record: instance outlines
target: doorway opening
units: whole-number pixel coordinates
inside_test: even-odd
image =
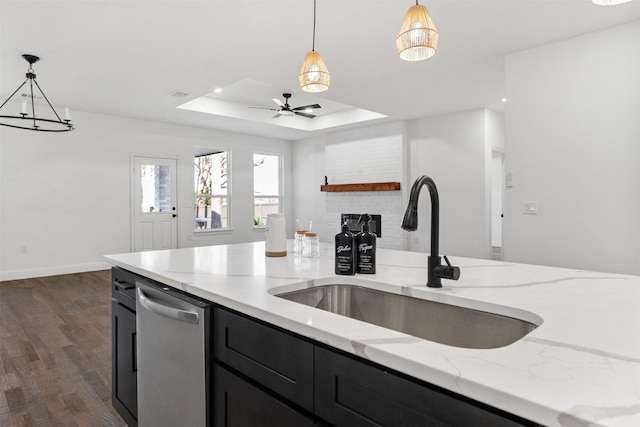
[[[504,179],[504,153],[494,149],[492,152],[491,175],[491,247],[490,256],[491,260],[495,260],[502,261],[504,256],[503,249],[502,223],[503,217]]]

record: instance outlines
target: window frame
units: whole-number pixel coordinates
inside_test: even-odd
[[[200,147],[196,147],[193,159],[195,167],[195,162],[197,158],[215,154],[226,153],[226,194],[217,193],[212,190],[211,194],[198,194],[197,184],[195,181],[195,169],[194,170],[194,208],[195,212],[194,219],[194,232],[196,235],[201,234],[227,232],[232,230],[232,163],[231,158],[232,156],[231,149],[227,148]],[[221,198],[226,199],[226,226],[218,228],[206,228],[208,221],[204,228],[199,228],[198,224],[195,220],[197,213],[197,200],[204,198],[212,199]]]
[[[254,230],[262,230],[266,229],[266,224],[258,225],[255,222],[256,199],[278,199],[278,208],[277,213],[283,213],[284,211],[283,203],[284,179],[283,173],[284,169],[283,165],[284,161],[284,155],[281,153],[258,151],[254,151],[252,157],[253,170],[252,168],[253,202],[254,222],[253,226]],[[256,197],[255,190],[255,178],[256,156],[275,157],[278,159],[278,195],[268,194],[262,194]]]

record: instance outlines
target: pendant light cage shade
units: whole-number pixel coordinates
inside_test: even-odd
[[[591,0],[591,3],[601,6],[611,6],[626,3],[631,1],[633,0]]]
[[[418,61],[427,59],[435,55],[438,46],[439,34],[426,7],[422,5],[416,4],[408,10],[397,37],[396,42],[397,51],[400,58],[407,61]]]
[[[307,53],[304,60],[299,73],[299,84],[301,89],[306,92],[322,92],[327,90],[330,85],[330,74],[326,65],[319,52],[314,50]]]

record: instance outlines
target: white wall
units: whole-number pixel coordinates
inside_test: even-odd
[[[511,55],[506,58],[506,89],[508,101],[506,108],[506,170],[513,171],[515,186],[506,191],[504,230],[506,260],[612,272],[640,274],[640,45],[640,21],[547,45]],[[538,215],[523,215],[524,200],[538,202]]]
[[[293,166],[292,174],[293,196],[293,215],[291,219],[289,229],[293,233],[296,218],[308,224],[312,220],[312,229],[319,232],[320,241],[328,241],[324,235],[325,225],[325,193],[320,192],[320,186],[324,183],[325,169],[324,165],[325,147],[325,139],[323,135],[315,138],[294,141],[292,150]]]
[[[59,134],[26,131],[0,127],[0,234],[0,272],[2,280],[90,270],[107,267],[102,258],[104,254],[130,251],[130,188],[130,159],[132,155],[178,158],[178,247],[252,241],[264,239],[264,232],[253,230],[252,156],[254,151],[283,154],[285,170],[284,209],[288,219],[293,213],[291,177],[291,142],[282,141],[181,126],[74,111],[74,119],[77,129],[72,132]],[[193,156],[195,146],[205,147],[230,148],[232,152],[232,232],[194,234],[193,187]]]
[[[408,129],[411,185],[418,176],[427,175],[434,180],[438,189],[440,206],[440,254],[464,256],[479,258],[489,258],[490,240],[490,178],[491,150],[486,138],[487,110],[482,109],[420,119],[409,122]],[[413,232],[410,241],[410,250],[428,252],[430,247],[430,227],[431,209],[427,188],[422,188],[419,205],[419,229]]]
[[[491,147],[492,150],[504,152],[506,141],[505,118],[503,113],[490,110],[485,110],[485,116],[486,120],[485,125],[485,136],[487,144]]]

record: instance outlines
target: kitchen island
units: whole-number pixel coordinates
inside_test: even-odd
[[[545,426],[640,426],[640,277],[455,257],[449,259],[462,270],[459,281],[443,280],[443,289],[432,289],[425,287],[427,254],[378,249],[376,275],[338,276],[334,274],[333,246],[322,244],[320,258],[304,258],[291,254],[281,258],[264,257],[264,242],[111,255],[105,257],[114,265],[213,302],[219,305],[323,344]],[[516,317],[538,324],[537,328],[513,344],[496,349],[466,349],[436,343],[275,297],[279,293],[330,283],[352,284]]]

